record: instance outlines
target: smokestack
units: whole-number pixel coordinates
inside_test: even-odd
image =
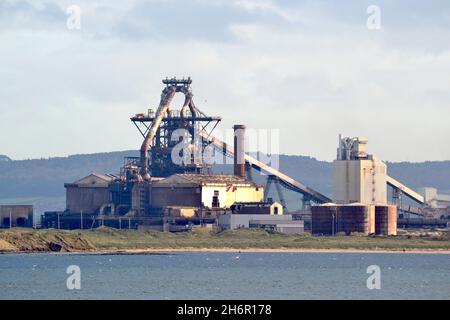
[[[245,152],[244,144],[245,134],[245,125],[233,125],[234,133],[234,175],[239,176],[245,178],[245,160],[244,156]]]

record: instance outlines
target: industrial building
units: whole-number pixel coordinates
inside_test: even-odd
[[[257,214],[225,214],[218,217],[218,225],[221,230],[232,230],[244,228],[254,228],[280,232],[280,233],[291,234],[302,234],[304,231],[304,222],[300,220],[293,220],[291,215],[279,215]]]
[[[233,214],[256,214],[279,215],[283,215],[283,207],[280,203],[276,202],[269,198],[268,201],[262,202],[264,201],[256,202],[235,202],[230,208]]]
[[[397,216],[396,209],[402,212],[415,212],[423,217],[426,213],[425,198],[388,175],[386,164],[366,152],[367,139],[360,137],[340,137],[337,157],[333,164],[333,199],[326,196],[253,157],[245,152],[245,125],[234,125],[234,141],[232,146],[213,136],[213,131],[221,120],[219,116],[208,116],[193,103],[192,79],[163,79],[164,87],[157,110],[149,109],[130,118],[142,137],[139,157],[126,157],[117,174],[93,173],[72,183],[66,183],[66,210],[62,212],[47,212],[42,219],[42,226],[72,229],[79,228],[91,228],[103,225],[121,228],[179,230],[180,226],[225,223],[223,219],[237,220],[259,214],[259,218],[250,219],[242,225],[280,230],[291,227],[278,225],[267,221],[278,221],[290,216],[292,220],[286,225],[305,225],[302,219],[311,216],[313,233],[326,234],[360,232],[366,234],[377,233],[391,235],[396,234],[393,225]],[[233,158],[234,175],[217,174],[213,172],[208,151],[212,148],[222,156]],[[288,214],[282,188],[298,193],[303,214]],[[256,184],[252,178],[252,172],[261,172],[268,177],[265,185]],[[268,198],[269,187],[275,183],[279,203]],[[171,106],[175,94],[182,94],[185,100],[181,106]],[[418,203],[418,207],[404,206],[403,195]],[[388,203],[388,188],[392,189],[393,203]]]
[[[109,185],[116,177],[112,175],[96,173],[93,173],[72,183],[63,184],[66,190],[66,210],[69,212],[80,212],[96,214],[103,213],[104,204],[110,203],[111,199],[109,188]]]
[[[186,174],[176,174],[152,184],[151,189],[151,198],[150,203],[153,208],[162,208],[170,206],[181,206],[201,208],[210,210],[219,209],[229,209],[235,202],[263,202],[264,190],[263,186],[257,184],[242,177],[231,175]]]
[[[435,209],[433,215],[438,218],[445,219],[445,218],[450,219],[450,194],[445,194],[440,192],[435,188],[427,187],[419,189],[419,193],[423,195],[425,201],[431,208]]]
[[[386,186],[387,168],[386,164],[372,155],[366,154],[366,149],[367,139],[362,137],[350,138],[344,138],[340,137],[337,159],[333,163],[333,199],[335,203],[344,204],[357,202],[368,204],[387,204],[387,190]]]
[[[366,152],[367,139],[363,137],[343,137],[339,134],[339,142],[336,159],[333,163],[333,202],[312,207],[312,233],[319,234],[333,235],[342,232],[346,234],[356,233],[386,235],[397,235],[397,208],[404,209],[402,202],[402,195],[405,195],[420,205],[426,204],[424,197],[396,180],[388,176],[386,164],[372,155]],[[388,203],[387,190],[389,185],[393,190],[393,203]],[[408,210],[413,210],[420,214],[420,209],[409,206]]]
[[[191,87],[192,79],[187,79],[163,79],[164,87],[157,110],[150,109],[145,113],[138,113],[130,119],[144,138],[140,148],[140,157],[127,157],[117,175],[113,174],[93,173],[72,183],[66,183],[66,210],[62,212],[48,212],[43,216],[42,223],[46,227],[86,228],[105,225],[122,227],[123,222],[129,227],[136,228],[152,225],[185,225],[189,223],[200,224],[213,222],[222,214],[241,214],[282,215],[285,208],[281,195],[280,203],[266,200],[265,187],[252,181],[251,170],[262,171],[269,175],[270,181],[290,189],[302,194],[305,202],[328,202],[327,197],[246,154],[244,149],[245,125],[234,125],[234,145],[230,146],[216,138],[211,133],[222,118],[207,116],[195,106]],[[204,152],[205,148],[212,146],[225,157],[232,157],[234,161],[234,175],[214,174]],[[184,94],[184,104],[178,109],[170,106],[176,93]],[[181,161],[174,161],[173,154],[181,154]]]
[[[0,228],[23,227],[33,227],[33,205],[0,205]]]

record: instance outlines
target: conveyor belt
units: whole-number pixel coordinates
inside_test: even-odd
[[[420,204],[424,204],[425,202],[424,197],[413,190],[404,185],[398,181],[391,177],[387,176],[387,184],[392,187],[400,190],[406,195],[412,199]]]
[[[309,197],[313,201],[317,203],[323,203],[332,202],[332,200],[324,195],[301,183],[288,176],[277,170],[265,164],[251,156],[245,153],[245,162],[247,163],[257,170],[262,171],[270,175],[276,176],[282,183],[285,186],[291,190],[300,193]],[[200,137],[201,136],[210,142],[219,150],[225,154],[230,156],[234,156],[234,150],[224,142],[220,140],[215,137],[208,135],[204,132],[199,132]]]

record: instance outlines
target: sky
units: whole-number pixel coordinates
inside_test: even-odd
[[[368,137],[368,152],[384,160],[403,161],[450,160],[450,4],[449,0],[347,1],[194,0],[112,1],[54,1],[0,0],[0,153],[15,159],[25,159],[133,149],[139,149],[142,139],[128,118],[158,105],[162,87],[161,80],[166,77],[192,77],[195,105],[207,114],[223,117],[219,129],[224,130],[243,123],[250,129],[279,130],[279,152],[294,155],[306,155],[329,161],[335,158],[338,134]],[[377,16],[367,8],[374,5],[379,9]],[[373,28],[374,16],[380,28]],[[81,13],[74,15],[73,6]]]

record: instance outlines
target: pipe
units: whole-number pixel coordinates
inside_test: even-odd
[[[104,215],[104,210],[108,207],[110,207],[110,214],[113,215],[115,214],[115,204],[113,203],[106,203],[102,205],[99,210],[99,214],[100,216]]]
[[[245,125],[233,125],[234,133],[234,175],[245,178],[245,148],[244,144],[245,134]]]
[[[155,117],[141,146],[140,152],[141,162],[141,172],[144,179],[147,180],[150,178],[148,164],[148,152],[153,141],[153,139],[163,119],[167,112],[169,106],[176,92],[176,86],[167,86],[163,91],[161,98],[160,104],[156,112]]]
[[[189,105],[192,97],[191,94],[187,93],[185,95],[185,100],[180,112],[180,116],[184,118],[185,116],[186,118],[186,113],[189,109]]]

